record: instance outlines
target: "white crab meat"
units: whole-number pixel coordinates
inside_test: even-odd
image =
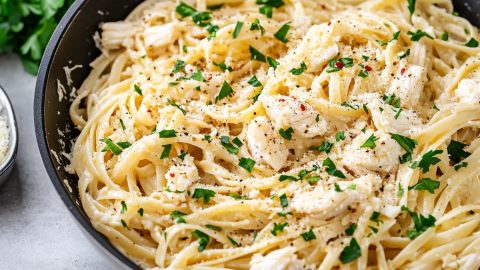
[[[375,127],[385,133],[393,133],[405,136],[410,136],[421,128],[422,124],[421,120],[414,111],[407,109],[402,109],[399,113],[399,109],[384,103],[378,94],[367,93],[359,96],[359,100],[366,105],[371,114]]]
[[[170,23],[161,25],[149,27],[145,29],[144,34],[144,38],[146,46],[152,48],[158,48],[166,46],[170,44],[176,40],[177,34],[176,28],[174,23]]]
[[[297,212],[307,214],[311,214],[317,217],[326,219],[340,214],[347,211],[348,206],[368,200],[371,195],[380,185],[381,181],[380,177],[372,174],[368,174],[352,181],[345,181],[337,183],[344,192],[338,192],[332,187],[319,185],[312,191],[296,193],[291,203],[292,209]]]
[[[167,171],[165,175],[165,179],[167,180],[167,186],[170,190],[177,191],[184,191],[188,189],[193,183],[199,180],[198,170],[196,166],[193,161],[194,159],[191,155],[186,155],[183,161],[170,167]]]
[[[265,256],[259,254],[255,254],[252,258],[250,262],[250,269],[253,270],[299,270],[304,269],[305,264],[304,261],[298,259],[294,247],[286,247],[276,250],[272,251]]]
[[[399,163],[399,157],[401,156],[402,152],[400,145],[387,134],[378,131],[374,133],[368,131],[356,137],[351,144],[347,145],[343,154],[343,164],[352,171],[359,175],[375,172],[393,173],[397,170]],[[376,139],[374,148],[360,147],[368,140],[373,133]]]
[[[461,103],[472,105],[479,104],[480,102],[480,80],[476,79],[464,79],[460,81],[460,82],[457,89],[455,90],[455,94]]]
[[[305,138],[310,138],[325,134],[328,130],[328,124],[324,117],[314,108],[306,102],[288,96],[278,95],[272,96],[264,96],[261,101],[263,104],[268,117],[275,122],[275,126],[278,131],[281,128],[287,128],[291,127],[294,131],[294,136],[297,136]]]
[[[281,137],[277,136],[271,121],[263,116],[254,118],[247,128],[247,142],[250,152],[256,161],[260,163],[265,163],[271,166],[275,170],[280,170],[286,162],[289,153],[284,141]]]
[[[402,107],[412,108],[416,107],[419,101],[425,85],[426,81],[426,69],[420,66],[416,65],[410,65],[409,67],[404,69],[400,69],[396,75],[388,91],[389,94],[394,94],[400,98]]]

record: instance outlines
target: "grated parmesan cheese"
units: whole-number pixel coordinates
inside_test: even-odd
[[[7,122],[7,121],[4,116],[0,117],[0,162],[3,162],[6,158],[9,147],[10,138],[9,133],[9,128]]]

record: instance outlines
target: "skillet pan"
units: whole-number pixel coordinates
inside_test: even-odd
[[[41,64],[37,80],[34,103],[34,116],[37,141],[44,165],[51,180],[59,195],[77,222],[89,238],[93,241],[114,260],[125,268],[140,269],[140,267],[121,253],[109,242],[107,238],[94,229],[81,206],[78,191],[77,182],[78,178],[68,173],[65,168],[70,162],[62,153],[70,153],[73,140],[78,136],[79,132],[75,130],[69,117],[70,93],[74,89],[78,89],[90,71],[89,65],[100,53],[95,44],[93,37],[101,22],[122,20],[143,0],[76,0],[59,24],[48,45]],[[480,23],[480,0],[454,0],[455,10],[462,16],[468,19],[478,27]],[[57,80],[66,87],[67,92],[61,100],[57,90]],[[72,67],[77,65],[82,65],[71,73],[71,79],[66,78],[64,66]]]

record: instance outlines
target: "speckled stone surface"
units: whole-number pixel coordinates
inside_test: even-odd
[[[81,231],[57,194],[47,175],[41,160],[35,137],[33,118],[33,103],[35,83],[35,77],[25,73],[18,58],[14,56],[0,56],[0,83],[5,89],[13,103],[17,119],[19,131],[19,146],[16,165],[11,177],[4,185],[0,186],[0,269],[113,269],[118,268],[111,263],[107,256],[94,246]]]

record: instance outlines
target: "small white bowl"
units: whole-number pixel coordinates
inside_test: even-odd
[[[10,100],[3,88],[2,88],[0,84],[0,108],[4,108],[0,112],[0,116],[4,116],[8,126],[9,130],[9,148],[6,155],[5,159],[0,163],[0,185],[8,179],[12,171],[15,161],[17,153],[18,145],[18,130],[14,111]]]

